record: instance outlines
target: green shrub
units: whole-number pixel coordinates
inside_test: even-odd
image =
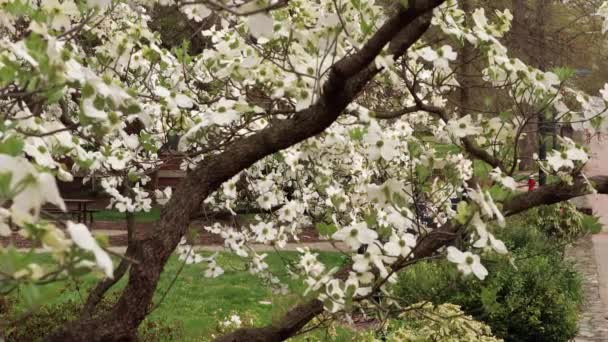
[[[584,228],[588,233],[595,234],[600,233],[602,230],[603,226],[598,217],[585,214],[583,214],[583,218],[582,223],[584,227]]]
[[[407,308],[405,312],[401,316],[406,323],[392,331],[387,337],[387,341],[396,342],[424,342],[428,341],[443,342],[458,342],[462,341],[477,342],[499,342],[503,340],[493,337],[490,327],[464,314],[458,305],[451,304],[442,304],[436,306],[427,302],[415,304]]]
[[[527,214],[530,224],[549,236],[563,242],[570,242],[574,241],[588,232],[585,228],[583,221],[584,216],[571,202],[562,202],[557,204],[536,207],[530,210]]]
[[[6,314],[8,314],[12,305],[11,299],[9,297],[5,296],[0,296],[0,317]]]
[[[490,272],[488,276],[483,282],[472,278],[464,278],[459,274],[454,266],[445,261],[420,263],[401,273],[396,291],[404,306],[427,300],[437,304],[452,303],[461,306],[463,310],[475,318],[488,324],[496,336],[508,341],[567,341],[574,337],[577,331],[578,308],[582,302],[582,295],[581,279],[571,263],[564,261],[561,257],[561,249],[556,247],[556,243],[534,228],[512,226],[501,231],[499,235],[511,250],[516,269],[507,258],[492,254],[483,256],[483,262]]]
[[[42,341],[46,335],[62,326],[66,323],[79,317],[82,310],[82,305],[80,301],[72,300],[58,304],[42,306],[30,314],[17,313],[12,310],[14,308],[8,308],[4,314],[0,313],[0,320],[19,320],[12,327],[3,332],[4,336],[0,335],[0,340],[4,337],[7,342],[38,341]],[[140,327],[138,336],[140,341],[175,341],[180,340],[182,330],[164,322],[144,321]],[[97,305],[101,313],[111,308],[115,298],[104,300]]]

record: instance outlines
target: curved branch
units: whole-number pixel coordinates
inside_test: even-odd
[[[419,111],[424,111],[436,115],[443,121],[447,123],[449,119],[449,117],[445,109],[423,103],[415,94],[413,86],[408,86],[408,87],[415,100],[416,104],[393,112],[379,112],[374,116],[379,119],[393,119],[401,116]],[[485,162],[494,168],[498,167],[503,169],[503,165],[502,161],[478,146],[474,142],[470,137],[461,138],[461,142],[466,152],[467,152],[474,157]]]
[[[505,215],[513,215],[540,205],[548,205],[568,200],[574,198],[590,194],[591,190],[586,180],[581,176],[575,179],[571,185],[563,183],[550,184],[533,191],[522,193],[514,197],[503,204],[503,211]],[[596,176],[589,179],[598,193],[604,194],[608,194],[608,176]]]
[[[97,318],[73,322],[49,337],[46,341],[114,341],[131,339],[136,333],[138,326],[147,314],[162,270],[190,223],[190,219],[199,209],[203,200],[224,182],[264,157],[293,145],[322,132],[334,122],[348,105],[380,70],[372,63],[376,57],[389,42],[396,38],[409,37],[389,50],[393,53],[403,51],[417,40],[429,27],[429,16],[418,19],[446,0],[410,1],[410,7],[387,20],[359,51],[338,61],[332,68],[320,98],[310,107],[298,112],[289,119],[273,121],[268,127],[255,134],[232,143],[223,153],[207,158],[178,185],[171,199],[162,209],[160,219],[152,230],[135,245],[133,257],[141,263],[132,265],[129,274],[129,281],[118,301],[108,314]],[[306,320],[298,321],[301,315],[293,316],[295,320],[290,329],[280,331],[293,333],[293,329],[303,326],[317,314],[316,305],[311,305]],[[281,339],[286,335],[272,335]]]
[[[319,315],[324,311],[322,302],[316,299],[314,299],[296,306],[292,309],[283,317],[278,325],[271,325],[260,328],[245,328],[239,329],[229,334],[217,338],[214,342],[276,342],[283,341],[294,335],[315,317]]]

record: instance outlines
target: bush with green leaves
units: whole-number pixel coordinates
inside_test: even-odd
[[[569,202],[563,202],[557,204],[540,206],[530,210],[527,214],[527,218],[531,224],[549,236],[563,242],[570,242],[574,241],[588,232],[588,227],[584,223],[584,214],[579,211],[576,206]]]
[[[489,325],[496,336],[508,341],[568,341],[576,335],[577,330],[578,310],[583,298],[580,276],[576,272],[572,264],[561,257],[561,248],[551,239],[532,227],[514,226],[502,230],[499,236],[507,245],[512,254],[512,262],[508,257],[493,255],[483,255],[483,262],[489,270],[489,275],[483,282],[473,278],[463,278],[452,265],[445,262],[428,262],[420,263],[402,273],[399,278],[397,293],[404,305],[426,301],[437,303],[453,303],[462,307],[464,312]]]
[[[15,342],[31,341],[32,342],[43,341],[45,336],[59,327],[76,318],[82,313],[83,307],[82,302],[75,300],[71,300],[56,304],[42,306],[33,311],[24,313],[18,312],[14,305],[15,303],[6,298],[5,310],[0,312],[0,322],[9,322],[13,321],[9,328],[5,329],[0,325],[0,341]],[[173,323],[170,325],[165,322],[159,321],[145,321],[139,328],[138,341],[147,341],[151,342],[164,341],[177,341],[181,339],[182,334],[182,330]],[[110,310],[116,298],[109,298],[100,302],[97,308],[99,312],[105,312]]]
[[[415,304],[407,308],[401,316],[407,323],[390,333],[387,339],[388,341],[403,342],[424,342],[428,341],[443,342],[458,342],[462,341],[475,342],[499,342],[503,340],[492,336],[491,328],[485,324],[474,319],[470,316],[465,314],[458,305],[450,304],[442,304],[436,306],[428,302],[424,302]]]

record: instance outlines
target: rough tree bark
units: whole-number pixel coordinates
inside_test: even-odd
[[[522,193],[503,204],[503,210],[505,215],[511,215],[519,213],[531,208],[541,205],[548,205],[553,204],[589,194],[590,190],[587,182],[582,176],[575,179],[571,185],[563,183],[550,184],[531,192]],[[603,194],[608,194],[608,176],[595,176],[588,179],[594,186],[597,192]]]
[[[133,340],[138,326],[147,315],[159,277],[169,257],[186,231],[192,216],[197,213],[203,200],[224,182],[262,158],[320,133],[333,123],[347,106],[380,70],[375,67],[373,61],[386,45],[397,37],[396,43],[392,44],[391,51],[403,53],[407,47],[397,41],[414,32],[416,40],[428,28],[428,17],[422,22],[417,19],[445,1],[441,0],[409,1],[408,10],[402,10],[387,20],[358,52],[342,59],[333,66],[328,79],[323,88],[323,92],[318,101],[310,107],[295,114],[290,118],[276,122],[258,133],[235,142],[226,148],[224,152],[207,158],[178,185],[171,199],[161,210],[161,217],[150,234],[135,242],[132,257],[140,262],[131,266],[128,283],[116,304],[109,313],[95,318],[83,318],[69,324],[48,337],[46,341],[124,341]],[[314,317],[316,308],[311,307],[309,316]],[[260,340],[272,340],[265,337]],[[289,333],[295,333],[292,328]],[[300,325],[293,326],[299,329]]]

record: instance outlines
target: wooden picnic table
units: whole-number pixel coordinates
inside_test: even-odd
[[[87,223],[87,215],[90,214],[90,224],[94,223],[93,222],[93,210],[87,209],[87,205],[95,202],[95,200],[89,199],[63,199],[69,211],[77,215],[78,222],[82,222]],[[76,211],[69,207],[76,205]]]

